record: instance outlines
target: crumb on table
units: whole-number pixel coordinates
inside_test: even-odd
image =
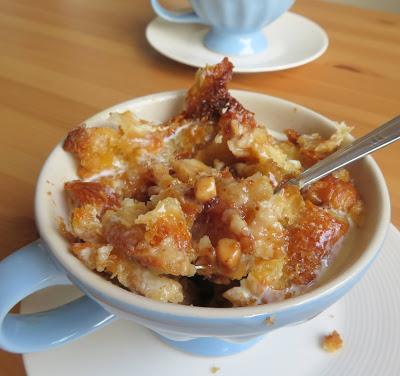
[[[322,344],[323,349],[328,352],[334,352],[342,348],[343,345],[343,341],[339,333],[335,330],[333,332],[325,336],[324,336]]]
[[[273,325],[274,323],[275,322],[273,317],[269,317],[265,319],[266,324],[269,326]]]
[[[219,367],[214,366],[210,368],[210,370],[212,374],[216,374],[220,369],[220,367]]]

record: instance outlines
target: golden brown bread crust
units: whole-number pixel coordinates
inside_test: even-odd
[[[306,201],[306,206],[300,220],[295,225],[288,227],[289,235],[289,240],[287,254],[287,262],[285,267],[285,271],[293,284],[306,285],[314,280],[319,269],[323,258],[327,256],[332,248],[338,240],[342,238],[347,231],[349,226],[347,221],[336,217],[321,208],[317,207],[309,201]]]
[[[135,291],[147,297],[165,302],[180,303],[183,301],[183,295],[182,286],[176,281],[170,278],[158,275],[141,266],[134,261],[126,259],[115,251],[112,246],[88,242],[84,243],[72,243],[71,250],[89,269],[94,270],[100,273],[107,273],[111,279],[115,279],[119,283],[130,290]]]
[[[87,128],[81,125],[80,127],[73,129],[68,135],[64,142],[63,146],[64,150],[73,154],[79,160],[78,175],[83,178],[89,177],[94,174],[106,169],[112,168],[117,151],[116,145],[119,137],[119,133],[117,130],[110,128]]]
[[[301,135],[296,131],[292,129],[288,129],[284,131],[287,137],[289,142],[295,145],[299,148],[299,158],[305,168],[307,168],[319,161],[325,158],[330,154],[337,150],[352,129],[348,127],[343,123],[336,123],[337,131],[328,139],[322,138],[319,134],[315,133],[308,135]]]
[[[64,183],[64,189],[70,202],[70,206],[74,207],[78,207],[89,204],[97,207],[102,211],[118,207],[120,206],[120,201],[118,195],[109,187],[98,182],[84,182],[79,180],[75,180]]]
[[[226,58],[224,58],[221,63],[198,70],[195,77],[195,83],[188,91],[186,99],[186,106],[183,114],[186,118],[195,119],[210,120],[214,121],[219,119],[222,110],[227,104],[231,98],[231,97],[227,89],[227,84],[232,79],[233,67],[232,63]]]
[[[254,128],[256,124],[253,113],[244,108],[236,99],[231,96],[228,90],[227,85],[232,79],[233,64],[225,57],[221,63],[198,70],[195,79],[195,83],[189,90],[186,99],[186,106],[183,115],[185,118],[217,121],[222,134],[227,139],[232,138],[233,132],[231,125],[232,121],[236,121],[249,128]]]
[[[331,175],[318,181],[305,190],[304,195],[306,199],[308,199],[317,205],[321,205],[326,208],[333,209],[351,217],[354,222],[359,223],[362,221],[362,217],[363,205],[359,194],[354,185],[348,180],[344,180]],[[346,179],[349,179],[348,174],[346,170]]]

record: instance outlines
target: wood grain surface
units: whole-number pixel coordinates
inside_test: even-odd
[[[35,182],[42,164],[54,145],[66,134],[67,130],[98,111],[126,99],[161,91],[185,88],[192,82],[194,69],[163,57],[150,47],[144,36],[146,26],[154,16],[148,1],[98,0],[0,0],[0,114],[2,121],[0,139],[0,259],[38,237],[33,216],[33,201]],[[370,11],[312,0],[298,0],[293,10],[319,23],[329,33],[330,45],[326,53],[318,60],[305,66],[283,72],[240,75],[234,77],[232,87],[260,92],[285,98],[311,108],[333,119],[342,120],[355,127],[354,134],[359,137],[400,112],[400,15]],[[396,144],[374,155],[387,179],[392,201],[392,220],[395,225],[400,226],[400,145]],[[0,351],[0,376],[17,376],[25,374],[21,357]]]

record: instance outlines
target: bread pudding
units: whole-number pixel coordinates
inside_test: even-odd
[[[336,131],[328,140],[317,134],[300,134],[288,127],[285,141],[274,138],[265,126],[257,122],[254,115],[229,94],[227,86],[232,77],[232,65],[226,57],[221,63],[201,69],[196,73],[194,85],[187,92],[183,109],[179,114],[160,124],[140,119],[132,112],[112,113],[104,126],[90,128],[83,125],[70,131],[63,145],[65,151],[72,154],[77,162],[77,173],[80,179],[66,182],[64,188],[70,213],[69,222],[62,225],[62,231],[70,243],[70,251],[89,268],[122,287],[144,296],[164,302],[217,307],[232,307],[264,304],[289,298],[305,291],[312,286],[335,255],[351,224],[360,225],[363,211],[363,204],[348,172],[343,169],[303,189],[289,185],[275,193],[278,186],[338,149],[351,129],[339,123]]]

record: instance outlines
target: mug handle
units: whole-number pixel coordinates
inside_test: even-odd
[[[158,16],[166,20],[171,22],[182,23],[204,23],[197,14],[192,11],[186,12],[175,12],[169,11],[159,4],[158,0],[151,0],[151,4],[154,10]]]
[[[15,252],[0,263],[0,348],[10,352],[21,353],[40,351],[61,345],[91,332],[112,321],[116,317],[86,295],[54,309],[33,314],[13,314],[9,313],[13,306],[29,295],[48,286],[72,284],[62,270],[52,261],[41,240],[40,239]]]

